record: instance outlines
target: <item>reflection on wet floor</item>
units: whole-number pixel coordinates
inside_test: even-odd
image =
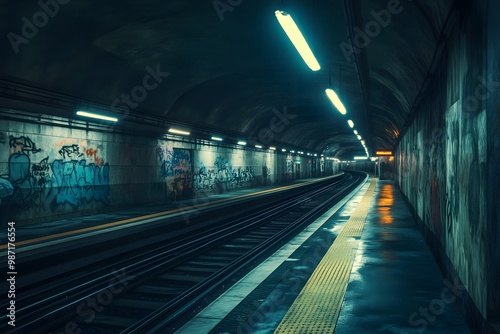
[[[391,210],[392,206],[394,203],[394,195],[393,188],[390,184],[385,184],[380,187],[380,191],[377,203],[377,210],[380,215],[379,220],[381,224],[392,224],[394,220]]]

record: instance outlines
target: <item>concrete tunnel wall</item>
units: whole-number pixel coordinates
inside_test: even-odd
[[[452,22],[452,29],[444,45],[444,55],[417,110],[416,116],[399,143],[396,153],[396,171],[398,184],[421,223],[428,243],[451,281],[458,277],[467,291],[477,310],[471,305],[466,297],[461,298],[462,307],[472,322],[480,323],[484,319],[491,321],[500,321],[500,297],[498,209],[500,203],[499,164],[499,98],[500,84],[499,65],[500,53],[498,49],[500,13],[498,2],[492,1],[489,9],[484,2],[469,2],[463,1],[460,18]],[[484,21],[484,26],[476,23]]]
[[[95,213],[149,204],[161,204],[186,199],[197,198],[234,190],[284,183],[295,179],[333,175],[340,170],[334,161],[270,151],[246,150],[202,144],[95,131],[74,129],[57,126],[1,120],[0,127],[0,217],[24,224]]]

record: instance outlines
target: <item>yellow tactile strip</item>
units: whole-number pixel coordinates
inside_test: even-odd
[[[371,183],[359,204],[313,273],[277,328],[274,333],[302,333],[306,334],[321,333],[333,333],[334,331],[349,280],[359,241],[356,237],[360,237],[375,189],[376,179],[372,179]]]

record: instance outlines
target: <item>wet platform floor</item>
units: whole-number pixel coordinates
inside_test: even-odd
[[[391,181],[377,181],[355,257],[346,291],[334,333],[396,333],[400,334],[433,333],[471,333],[455,301],[457,295],[464,292],[456,282],[444,280],[438,267],[399,191]],[[178,333],[272,333],[276,330],[323,256],[334,241],[360,202],[368,187],[366,186],[342,206],[331,210],[326,217],[322,217],[282,249],[253,271],[181,329]],[[307,333],[322,333],[311,328]]]
[[[470,333],[464,318],[455,302],[456,295],[463,292],[462,287],[454,282],[444,280],[441,272],[423,238],[399,190],[390,181],[378,181],[375,195],[365,225],[335,333],[337,334],[352,333]]]

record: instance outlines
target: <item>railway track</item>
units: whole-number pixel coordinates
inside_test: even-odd
[[[73,274],[70,279],[55,286],[48,286],[25,300],[26,305],[21,311],[15,328],[3,332],[10,333],[120,333],[124,334],[141,333],[172,333],[179,327],[187,314],[195,313],[201,304],[207,304],[292,237],[358,185],[365,177],[354,172],[329,185],[317,187],[297,197],[289,196],[286,200],[272,204],[243,217],[229,221],[222,221],[214,227],[206,229],[201,233],[182,238],[163,246],[130,257],[79,276]]]

